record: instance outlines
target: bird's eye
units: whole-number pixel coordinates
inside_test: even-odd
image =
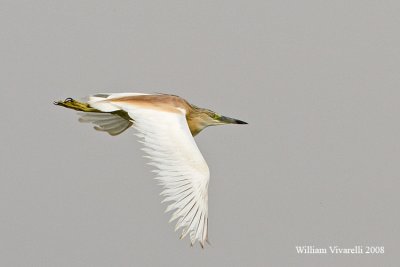
[[[213,113],[211,117],[215,120],[219,120],[221,116],[221,115],[214,113]]]

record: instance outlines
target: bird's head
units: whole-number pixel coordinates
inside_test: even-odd
[[[221,115],[210,110],[207,110],[206,113],[208,117],[209,125],[215,125],[234,124],[246,124],[248,123],[237,119],[232,118]]]
[[[209,126],[221,125],[228,124],[247,124],[246,122],[221,115],[213,111],[206,109],[195,107],[195,111],[191,113],[187,119],[188,119],[188,123],[191,131],[193,135],[195,135],[205,128]]]

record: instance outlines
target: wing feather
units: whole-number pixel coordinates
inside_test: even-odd
[[[189,129],[184,112],[168,112],[140,107],[131,104],[122,106],[122,107],[135,122],[134,126],[137,130],[137,134],[144,146],[143,150],[147,155],[150,160],[149,164],[155,167],[156,178],[164,189],[161,194],[165,199],[161,202],[170,202],[165,212],[174,211],[170,221],[177,220],[175,230],[183,228],[181,239],[189,234],[192,246],[198,240],[202,247],[207,239],[208,203],[208,187],[210,174],[207,164],[197,146]]]
[[[80,116],[79,121],[85,123],[91,123],[95,124],[95,129],[99,131],[105,131],[112,135],[117,135],[123,132],[127,129],[132,126],[132,122],[112,113],[91,113],[77,112]]]

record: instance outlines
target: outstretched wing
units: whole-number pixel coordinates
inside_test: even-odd
[[[208,187],[210,174],[209,169],[190,132],[183,109],[176,109],[177,112],[157,110],[149,108],[137,107],[131,104],[124,105],[119,103],[124,110],[128,112],[129,116],[135,120],[134,126],[138,131],[137,135],[141,138],[141,142],[145,145],[143,149],[148,155],[147,157],[151,160],[150,164],[156,167],[157,178],[164,189],[161,194],[165,198],[162,202],[171,202],[165,212],[174,210],[170,222],[177,219],[175,230],[183,227],[182,238],[189,234],[192,246],[198,240],[202,247],[207,239],[208,217]]]
[[[113,113],[103,112],[105,113],[99,112],[78,112],[78,115],[80,115],[79,121],[86,123],[92,123],[96,125],[94,128],[99,131],[104,131],[108,133],[113,136],[118,135],[123,132],[127,129],[132,126],[133,122]]]

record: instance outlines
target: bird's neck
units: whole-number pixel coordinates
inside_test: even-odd
[[[209,125],[204,124],[203,121],[202,121],[197,118],[192,118],[187,120],[189,128],[193,136],[197,135],[199,133],[205,128]]]
[[[186,117],[189,128],[193,136],[197,135],[199,133],[205,128],[210,125],[207,119],[207,116],[202,113],[202,109],[192,105],[192,109],[188,112]]]

